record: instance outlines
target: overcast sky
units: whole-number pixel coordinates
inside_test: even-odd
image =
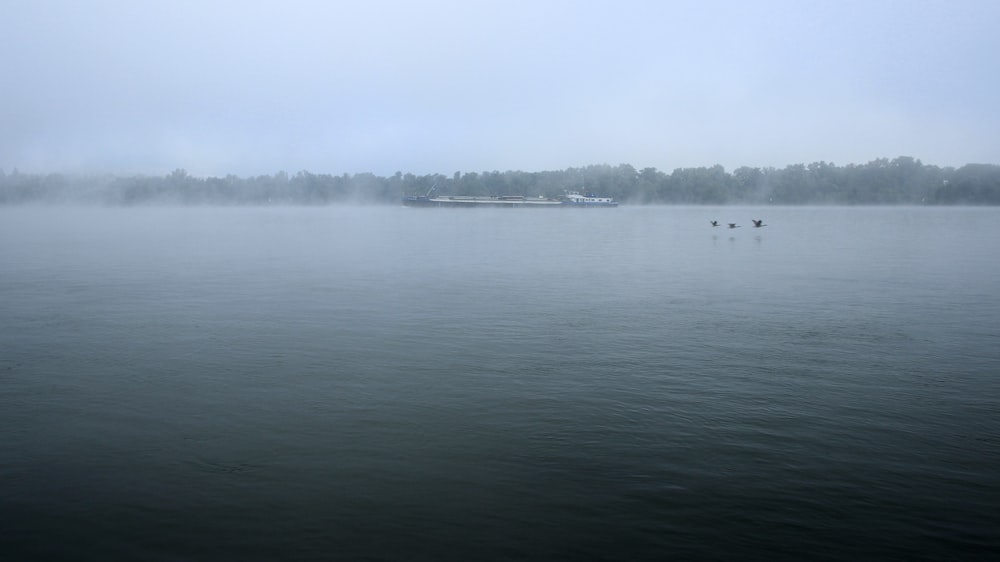
[[[1000,160],[1000,1],[778,0],[687,1],[437,0],[407,1],[207,0],[0,0],[0,168],[6,171],[164,174],[180,167],[198,176],[270,174],[276,172],[414,174],[519,170],[542,171],[597,164],[627,164],[664,170],[721,164],[727,169],[826,161],[841,165],[906,155],[941,167]]]

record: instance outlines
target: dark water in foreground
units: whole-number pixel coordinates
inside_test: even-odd
[[[0,209],[0,558],[104,560],[523,560],[792,559],[973,559],[997,553],[1000,543],[1000,209],[624,207],[616,210],[471,210],[374,208],[180,209]],[[711,229],[708,219],[749,223],[760,215],[766,228]]]

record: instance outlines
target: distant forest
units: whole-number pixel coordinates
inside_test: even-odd
[[[183,205],[320,205],[346,203],[398,204],[402,196],[427,194],[433,187],[441,195],[489,195],[560,196],[566,191],[584,191],[614,197],[624,204],[686,204],[693,205],[748,204],[800,205],[805,204],[869,205],[1000,205],[1000,165],[970,164],[957,168],[927,165],[911,157],[874,160],[865,164],[840,166],[824,162],[790,165],[782,169],[741,167],[727,173],[722,166],[676,169],[669,173],[652,168],[637,170],[631,165],[595,165],[558,171],[532,172],[517,171],[416,175],[400,172],[385,178],[370,173],[334,175],[302,171],[290,176],[287,172],[243,178],[234,176],[198,178],[180,168],[165,176],[140,176],[32,174],[0,171],[0,205],[63,203],[122,206],[156,204]]]

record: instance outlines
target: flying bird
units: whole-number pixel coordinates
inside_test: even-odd
[[[740,226],[735,223],[728,223],[729,228],[732,229],[739,228]]]
[[[753,223],[755,228],[759,228],[767,225],[762,223],[762,219],[759,220],[751,219]]]
[[[710,222],[713,227],[715,227],[719,226],[719,224],[717,220],[712,220]]]

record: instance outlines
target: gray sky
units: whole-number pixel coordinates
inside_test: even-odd
[[[942,167],[1000,160],[1000,1],[841,0],[643,1],[481,0],[365,1],[249,0],[0,0],[0,169],[28,172],[93,172],[163,174],[180,167],[195,175],[252,175],[305,170],[315,173],[433,173],[555,170],[592,164],[629,164],[663,170],[720,164],[730,171],[741,166],[775,166],[822,161],[843,165],[905,154]]]

